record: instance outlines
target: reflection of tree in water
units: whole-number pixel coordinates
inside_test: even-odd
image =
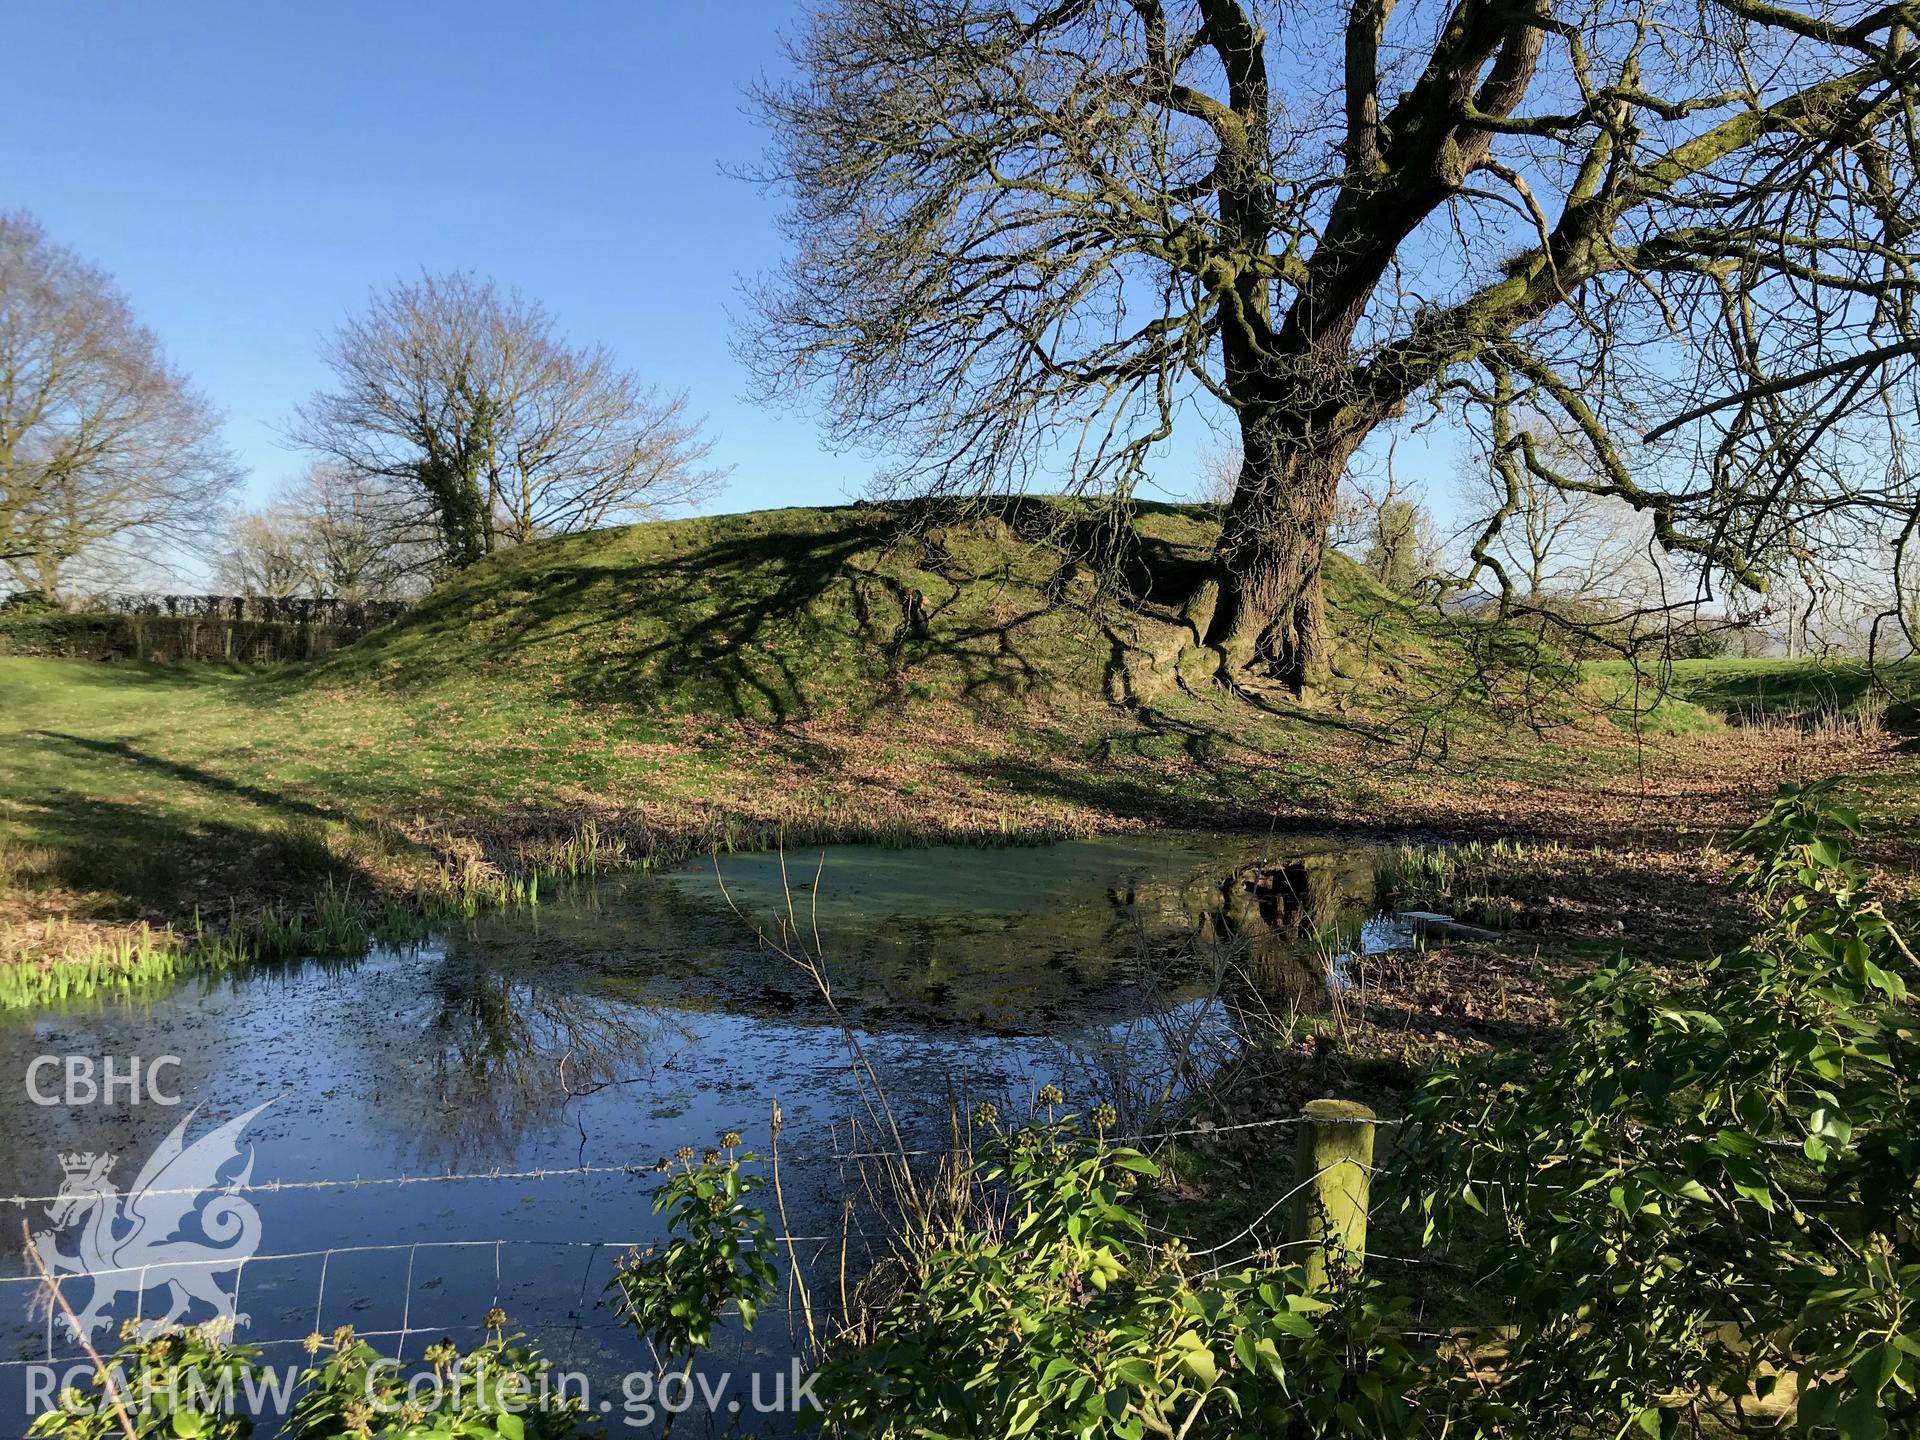
[[[1084,1069],[1102,1095],[1120,1107],[1124,1123],[1151,1129],[1162,1123],[1168,1108],[1216,1073],[1242,1043],[1231,1015],[1239,1007],[1219,1005],[1233,972],[1244,972],[1265,995],[1311,1005],[1325,994],[1326,968],[1320,947],[1374,892],[1373,860],[1365,854],[1328,852],[1240,863],[1226,873],[1208,867],[1178,891],[1110,888],[1106,898],[1116,917],[1112,939],[1125,931],[1141,954],[1143,1000],[1122,1034],[1083,1056]]]
[[[1010,913],[878,914],[853,921],[840,916],[819,926],[818,944],[841,1011],[857,1023],[884,1026],[901,1020],[943,1029],[959,1026],[997,1034],[1050,1033],[1064,1024],[1106,1024],[1131,1015],[1142,976],[1142,931],[1150,931],[1156,946],[1189,949],[1194,922],[1163,886],[1151,906],[1137,906],[1130,888],[1091,895],[1048,909]],[[796,968],[775,969],[763,995],[779,990],[794,1014],[806,1014],[818,1001],[809,979]]]
[[[1244,950],[1244,967],[1255,984],[1268,995],[1297,1000],[1319,991],[1327,980],[1317,946],[1372,889],[1372,867],[1348,854],[1331,852],[1247,865],[1219,882],[1218,902],[1209,917],[1210,939]]]
[[[458,1165],[473,1157],[513,1153],[531,1132],[556,1129],[570,1100],[609,1084],[648,1079],[692,1037],[677,1020],[630,1000],[549,985],[452,953],[435,969],[428,990],[436,1008],[423,1033],[426,1060],[419,1131],[420,1159],[434,1165]]]
[[[502,925],[456,946],[431,972],[415,1084],[403,1098],[425,1162],[451,1165],[512,1152],[531,1134],[572,1130],[564,1112],[572,1096],[611,1083],[647,1079],[693,1038],[676,1016],[712,1008],[787,1024],[828,1021],[805,977],[754,940],[753,924],[767,923],[765,898],[743,918],[714,899],[663,884],[591,890],[543,912],[536,957],[521,926]],[[1215,993],[1217,955],[1228,951],[1262,986],[1303,995],[1324,983],[1312,942],[1372,889],[1371,857],[1335,851],[1239,865],[1223,876],[1221,864],[1195,867],[1178,876],[1148,871],[1112,876],[1100,887],[1026,912],[832,916],[819,937],[837,998],[856,1025],[1066,1035],[1147,1017],[1154,1023]]]
[[[1314,943],[1338,924],[1362,918],[1354,911],[1372,896],[1374,860],[1370,852],[1334,851],[1238,864],[1224,875],[1216,864],[1179,876],[1149,871],[1118,876],[1097,891],[1066,897],[1050,908],[997,916],[963,913],[948,916],[870,917],[865,925],[822,927],[829,969],[850,1008],[885,1000],[923,1004],[955,1021],[1012,1033],[1035,1029],[1050,1032],[1062,1021],[1110,1025],[1137,1014],[1143,998],[1163,1006],[1203,997],[1218,950],[1231,950],[1260,984],[1299,990],[1320,985],[1324,974]]]

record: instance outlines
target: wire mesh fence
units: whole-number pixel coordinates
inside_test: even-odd
[[[503,1306],[518,1327],[559,1341],[563,1354],[587,1335],[626,1329],[602,1301],[619,1255],[660,1242],[657,1233],[594,1239],[526,1237],[375,1241],[237,1256],[217,1254],[131,1266],[67,1267],[51,1279],[63,1289],[119,1281],[134,1305],[128,1318],[138,1325],[185,1316],[160,1313],[161,1303],[207,1288],[184,1283],[192,1276],[232,1275],[220,1288],[232,1316],[243,1320],[241,1340],[264,1351],[301,1346],[344,1322],[363,1339],[386,1341],[403,1360],[410,1343],[483,1333],[485,1312]],[[220,1193],[234,1196],[415,1187],[557,1182],[609,1176],[629,1177],[635,1214],[642,1214],[666,1183],[651,1165],[619,1164],[245,1182],[221,1187]],[[18,1323],[0,1369],[84,1361],[88,1352],[65,1324],[46,1279],[35,1273],[0,1277],[0,1313],[33,1319],[32,1345]],[[1272,1232],[1290,1205],[1327,1173],[1308,1168],[1231,1239],[1192,1253],[1218,1270],[1260,1259],[1284,1262],[1320,1242],[1297,1236],[1283,1240]],[[1368,1115],[1336,1119],[1295,1115],[1215,1125],[1205,1124],[1099,1137],[1107,1144],[1148,1145],[1260,1131],[1291,1132],[1303,1124],[1393,1126],[1401,1121]],[[909,1162],[954,1154],[953,1147],[842,1148],[837,1142],[826,1153],[844,1171],[880,1161]],[[848,1233],[794,1233],[783,1230],[772,1236],[790,1291],[793,1265],[808,1263],[800,1248],[845,1245]],[[0,1204],[21,1214],[60,1201],[61,1195],[12,1194]],[[146,1191],[151,1195],[202,1193],[184,1189]],[[1366,1257],[1415,1264],[1406,1257]]]

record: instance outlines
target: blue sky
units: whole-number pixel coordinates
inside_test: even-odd
[[[280,439],[295,404],[326,383],[316,344],[379,288],[427,270],[472,269],[545,302],[573,338],[604,342],[649,380],[688,393],[733,475],[708,510],[829,503],[862,493],[875,457],[827,452],[811,417],[756,407],[729,347],[741,279],[778,263],[777,201],[727,172],[755,161],[765,141],[744,94],[755,80],[785,71],[780,36],[803,12],[787,0],[676,6],[637,0],[502,0],[241,4],[234,0],[79,0],[13,7],[0,207],[32,211],[54,239],[110,273],[196,384],[226,413],[228,440],[252,473],[247,499],[260,502],[306,463]],[[1216,434],[1188,419],[1152,477],[1165,497],[1194,496]],[[1449,441],[1402,434],[1396,467],[1444,479],[1455,466]]]
[[[8,26],[7,144],[0,146],[0,205],[34,212],[53,238],[112,274],[175,359],[227,415],[227,438],[252,471],[255,500],[303,465],[278,437],[294,404],[325,382],[315,342],[380,287],[421,269],[473,268],[545,302],[572,337],[604,341],[646,377],[689,394],[734,473],[715,510],[831,502],[859,492],[873,458],[825,452],[810,418],[755,407],[728,344],[739,278],[773,265],[780,253],[773,200],[722,170],[753,161],[763,145],[743,90],[784,63],[777,36],[798,12],[785,2],[682,6],[598,1],[310,5],[84,0],[14,7]],[[1184,436],[1165,467],[1171,485],[1185,485],[1206,435]]]
[[[772,207],[753,187],[719,172],[756,155],[761,139],[743,108],[742,87],[780,59],[774,35],[786,5],[707,7],[626,3],[261,5],[92,1],[18,8],[10,20],[9,142],[0,155],[0,203],[34,211],[53,237],[112,273],[176,359],[228,415],[227,433],[262,493],[303,463],[277,437],[293,404],[325,381],[315,343],[379,286],[427,269],[475,268],[546,302],[573,337],[605,341],[646,377],[688,391],[736,472],[723,508],[831,500],[864,475],[868,461],[824,454],[809,422],[751,407],[726,342],[736,276],[768,265],[778,255]]]

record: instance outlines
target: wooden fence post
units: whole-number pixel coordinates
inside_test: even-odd
[[[1306,1103],[1298,1131],[1292,1239],[1307,1243],[1304,1262],[1308,1289],[1324,1288],[1331,1274],[1357,1275],[1365,1256],[1376,1115],[1359,1102],[1323,1099]]]

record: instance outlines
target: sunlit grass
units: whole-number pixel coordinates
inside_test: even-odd
[[[1883,723],[1890,706],[1920,694],[1920,662],[1908,660],[1871,667],[1865,660],[1840,658],[1678,660],[1669,667],[1643,667],[1638,673],[1624,661],[1594,662],[1586,671],[1624,704],[1635,700],[1648,709],[1649,723],[1659,726],[1693,725],[1697,713],[1747,728],[1777,727],[1832,733],[1871,731]]]
[[[0,966],[0,1010],[39,1007],[106,993],[133,993],[164,988],[188,976],[215,976],[249,962],[356,955],[375,944],[416,944],[433,931],[470,920],[488,911],[538,910],[543,889],[550,890],[567,877],[545,872],[462,880],[450,877],[442,890],[422,892],[404,901],[383,901],[328,884],[302,909],[271,905],[211,926],[198,917],[184,930],[141,923],[135,930],[76,948],[63,944],[60,921],[46,923],[42,959]]]
[[[1168,669],[1185,632],[1169,620],[1060,603],[1086,588],[1058,550],[1019,539],[1002,520],[930,525],[894,546],[871,508],[703,518],[545,541],[499,556],[445,587],[414,615],[317,664],[268,672],[0,657],[0,954],[48,954],[33,928],[60,917],[162,937],[87,963],[102,974],[166,966],[195,912],[258,916],[269,950],[325,940],[324,896],[352,894],[356,906],[527,906],[539,901],[538,876],[567,881],[721,852],[828,843],[1019,843],[1142,823],[1216,827],[1430,818],[1475,774],[1546,791],[1598,790],[1648,762],[1633,733],[1594,720],[1593,694],[1552,694],[1544,715],[1515,707],[1561,672],[1532,640],[1454,624],[1381,589],[1336,555],[1327,572],[1337,677],[1306,703],[1239,694],[1191,668]],[[1157,594],[1177,589],[1208,553],[1212,520],[1188,507],[1148,507],[1141,528]],[[1673,697],[1654,713],[1668,729],[1725,734],[1724,721]]]

